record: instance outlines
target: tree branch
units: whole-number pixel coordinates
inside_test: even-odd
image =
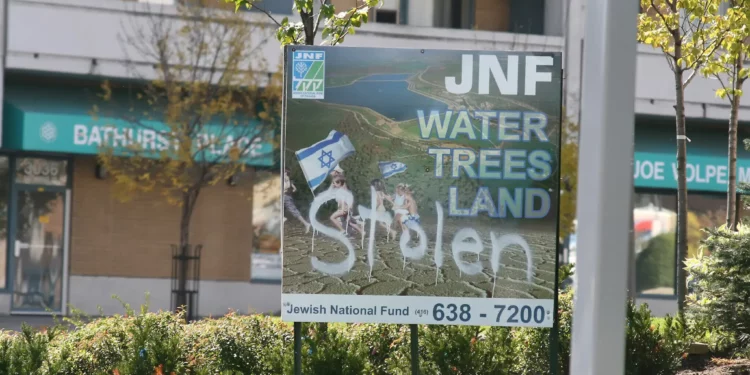
[[[662,14],[661,9],[658,8],[655,2],[655,0],[650,0],[652,7],[660,18],[661,18],[662,22],[667,30],[672,34],[678,30],[672,29],[671,29],[664,15]],[[673,5],[670,1],[666,1],[669,6],[670,4],[670,9]]]
[[[692,80],[696,75],[698,73],[698,69],[693,69],[687,78],[683,83],[683,88],[687,86]]]
[[[727,92],[727,86],[724,82],[723,80],[719,74],[713,74],[720,83],[723,89]],[[730,101],[731,103],[731,99],[730,97]]]
[[[351,25],[351,20],[354,15],[355,14],[360,10],[367,6],[365,5],[367,4],[361,4],[353,9],[346,22],[343,27],[344,32],[339,35],[336,39],[331,42],[331,45],[335,45],[341,42],[341,41],[349,32],[349,28]]]
[[[313,35],[317,35],[319,28],[320,22],[321,20],[322,10],[319,10],[319,11],[316,17],[315,24],[313,31]],[[323,5],[325,0],[321,0],[321,5]]]
[[[670,68],[673,72],[676,71],[677,67],[676,66],[676,58],[673,56],[665,52],[665,58]]]
[[[279,27],[283,26],[273,17],[273,16],[270,12],[265,9],[254,4],[251,4],[251,7],[257,9],[266,15],[272,21]]]
[[[705,58],[697,58],[692,65],[692,67],[686,67],[686,69],[693,69],[693,74],[689,78],[683,85],[683,87],[687,86],[692,79],[696,71],[700,69],[705,63]],[[712,48],[704,54],[707,56],[710,56],[714,54],[720,45],[722,41],[718,40],[711,44],[714,46],[709,48]]]

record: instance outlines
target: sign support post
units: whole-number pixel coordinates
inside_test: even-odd
[[[580,155],[578,167],[579,177],[577,208],[578,226],[577,286],[574,306],[571,369],[570,373],[578,375],[596,375],[603,374],[620,375],[624,373],[627,270],[629,246],[630,201],[632,193],[633,173],[632,165],[634,126],[635,69],[637,52],[636,29],[637,3],[619,0],[602,0],[588,3],[585,31],[586,48],[584,53]]]
[[[552,313],[553,317],[553,325],[550,331],[549,342],[549,362],[551,375],[558,375],[559,365],[559,355],[558,351],[559,347],[559,300],[560,288],[559,271],[561,251],[563,247],[560,241],[560,223],[558,219],[556,230],[556,261],[556,265],[554,273],[554,297]],[[561,118],[560,125],[560,129],[561,135],[558,140],[558,149],[562,151],[563,142],[562,138],[563,124],[566,120]],[[561,87],[560,98],[560,108],[563,109],[563,98],[565,94],[563,87]],[[558,160],[558,170],[562,170],[562,156]],[[557,209],[560,213],[560,199],[558,199],[558,205]],[[564,70],[561,72],[564,77]],[[558,198],[561,195],[559,191]]]
[[[293,325],[294,347],[294,375],[302,375],[301,355],[302,345],[301,340],[302,322],[294,322]]]
[[[419,354],[418,331],[418,325],[414,324],[410,324],[410,330],[411,338],[410,336],[411,354],[411,361],[412,375],[419,375]]]

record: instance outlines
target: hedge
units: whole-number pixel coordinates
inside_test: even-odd
[[[259,315],[245,316],[232,313],[218,319],[207,319],[185,324],[181,315],[167,312],[149,313],[144,306],[138,314],[130,310],[124,315],[97,319],[68,330],[60,326],[36,331],[25,325],[21,332],[0,332],[0,375],[85,375],[218,374],[222,375],[291,374],[293,367],[293,334],[291,325],[272,317]],[[463,375],[544,374],[549,372],[549,329],[454,326],[420,326],[420,353],[421,372],[426,375],[449,374]],[[317,332],[315,323],[303,326],[303,375],[410,374],[409,326],[364,324],[331,324],[325,332]],[[675,373],[686,346],[682,321],[669,318],[656,325],[645,307],[639,309],[629,303],[627,328],[627,375],[662,375]],[[567,374],[570,351],[572,292],[560,294],[560,339],[558,345],[560,374]]]

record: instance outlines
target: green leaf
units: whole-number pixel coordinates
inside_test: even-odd
[[[351,24],[356,27],[360,27],[361,25],[361,20],[359,16],[352,16],[350,22],[351,20]]]
[[[721,98],[725,98],[727,94],[727,92],[726,90],[722,88],[723,89],[717,89],[716,92],[716,96],[720,97]]]
[[[333,5],[331,4],[324,4],[321,8],[321,12],[324,18],[328,19],[334,16],[335,14],[335,9]]]

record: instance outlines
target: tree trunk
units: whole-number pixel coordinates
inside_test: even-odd
[[[731,107],[728,136],[728,167],[729,175],[727,195],[727,210],[726,225],[732,230],[736,230],[736,221],[737,213],[736,209],[737,187],[737,165],[736,167],[738,141],[737,137],[738,123],[738,112],[740,101],[740,96],[736,94],[742,87],[743,80],[739,77],[739,73],[743,65],[742,58],[745,56],[740,56],[736,61],[734,69],[734,73],[733,92],[731,98]]]
[[[305,45],[314,45],[315,32],[314,27],[315,29],[315,18],[313,12],[300,12],[301,18],[303,25],[305,37]]]
[[[737,228],[740,222],[743,215],[743,209],[744,207],[743,200],[741,197],[737,200],[736,198],[735,209],[736,214],[735,215],[734,228]]]
[[[189,267],[188,256],[190,256],[190,226],[194,207],[198,197],[199,189],[192,189],[187,192],[183,193],[182,200],[182,207],[180,219],[179,238],[180,260],[178,274],[178,292],[176,298],[176,307],[179,309],[188,305],[187,283],[188,279]]]
[[[687,203],[686,158],[686,129],[684,107],[684,95],[683,72],[679,65],[676,65],[675,76],[676,100],[675,109],[676,113],[677,155],[677,178],[678,182],[677,195],[677,253],[676,262],[677,274],[676,287],[678,307],[678,311],[682,312],[684,308],[684,303],[686,295],[687,277],[684,262],[687,256],[687,214],[688,210]],[[675,50],[675,56],[681,56],[681,46],[677,44]]]

